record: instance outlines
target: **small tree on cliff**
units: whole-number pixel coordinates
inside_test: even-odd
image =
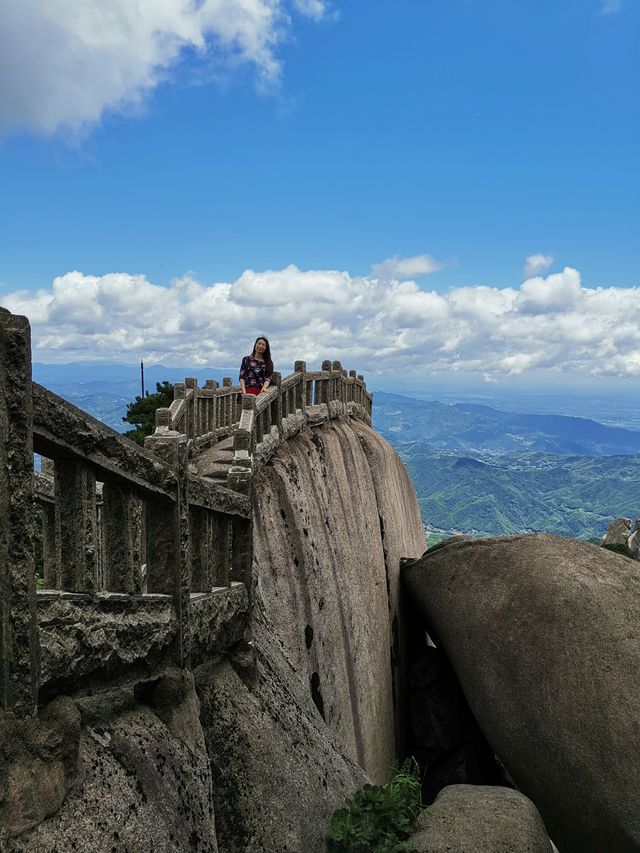
[[[139,444],[143,446],[145,437],[152,434],[155,428],[155,411],[161,407],[169,407],[173,401],[173,385],[166,380],[161,383],[156,383],[156,393],[151,394],[147,392],[144,397],[138,395],[127,407],[127,413],[121,420],[133,424],[135,428],[123,433]]]

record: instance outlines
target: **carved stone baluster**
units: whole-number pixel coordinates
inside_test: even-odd
[[[55,513],[55,503],[41,503],[43,530],[42,543],[43,557],[44,585],[46,589],[55,589],[59,575],[59,569],[57,563],[56,532]]]
[[[197,401],[196,397],[197,391],[197,380],[192,377],[185,378],[186,394],[186,398],[185,402],[186,406],[185,419],[185,432],[188,438],[194,439],[200,434],[198,429],[197,414]]]
[[[231,523],[229,517],[219,513],[213,512],[211,516],[212,537],[213,545],[213,563],[214,569],[213,584],[216,586],[228,586],[231,573]]]
[[[141,534],[141,508],[140,499],[129,490],[116,482],[105,482],[103,489],[103,507],[104,585],[107,590],[139,595],[142,591],[141,565],[142,557],[140,544]]]
[[[55,496],[57,559],[61,575],[58,587],[66,591],[79,592],[94,592],[96,588],[97,536],[96,479],[94,471],[81,460],[73,459],[55,459]]]
[[[208,398],[208,411],[207,432],[215,432],[217,425],[216,420],[217,398],[215,392],[218,387],[218,384],[216,380],[207,380],[205,383],[205,388],[209,391],[213,392]]]
[[[269,425],[268,430],[270,431],[273,425],[277,426],[280,435],[282,428],[283,410],[282,412],[283,404],[281,386],[281,372],[274,371],[271,379],[271,383],[276,390],[271,395],[271,401],[267,409],[269,412]]]
[[[328,374],[327,377],[317,382],[316,387],[316,403],[328,403],[331,397],[331,379],[330,374],[332,366],[332,362],[329,360],[324,360],[322,363],[322,371]]]
[[[230,432],[233,420],[232,396],[227,392],[223,398],[224,404],[224,420],[223,424],[229,434]],[[228,389],[232,387],[232,381],[231,377],[223,377],[223,388]]]
[[[356,402],[356,370],[349,370],[349,389],[348,398],[349,402]]]
[[[193,592],[209,592],[214,585],[213,568],[213,549],[211,515],[208,510],[198,507],[192,507],[190,513],[191,534],[192,544],[191,552],[192,560],[192,577],[191,588]]]
[[[251,588],[253,548],[252,541],[252,525],[250,520],[234,516],[231,523],[232,529],[232,554],[231,579],[245,584],[250,593]]]
[[[308,400],[307,397],[307,384],[305,380],[306,366],[306,362],[302,361],[296,361],[294,364],[294,371],[301,375],[299,384],[295,388],[295,409],[300,411],[304,414]]]

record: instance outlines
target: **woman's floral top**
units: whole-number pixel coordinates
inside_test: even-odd
[[[245,356],[242,360],[239,377],[240,380],[244,379],[246,388],[255,387],[262,388],[265,380],[271,378],[271,374],[266,375],[266,366],[264,361],[255,360],[250,356]]]

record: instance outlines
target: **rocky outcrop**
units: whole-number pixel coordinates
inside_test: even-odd
[[[60,696],[43,709],[38,717],[28,717],[22,720],[11,713],[0,714],[0,843],[3,833],[10,834],[24,832],[56,812],[60,807],[68,791],[75,782],[78,774],[78,752],[80,733],[80,713],[71,698]]]
[[[367,426],[341,418],[293,437],[257,475],[254,491],[254,545],[257,599],[261,600],[286,653],[327,724],[349,755],[377,782],[386,781],[399,739],[395,724],[403,719],[405,710],[398,708],[400,644],[398,634],[399,557],[420,555],[425,548],[418,505],[406,471],[391,446]]]
[[[196,670],[196,684],[202,707],[201,719],[211,763],[218,843],[224,853],[302,853],[320,853],[325,850],[324,837],[333,812],[359,787],[368,780],[361,769],[345,755],[323,721],[296,669],[286,655],[264,613],[258,612],[254,621],[255,641],[230,659],[216,664],[204,664]]]
[[[519,851],[530,853],[552,853],[552,847],[541,818],[532,802],[518,792],[507,788],[487,786],[453,785],[443,789],[433,804],[419,815],[416,826],[417,831],[409,840],[410,846],[418,853],[512,853]]]
[[[629,853],[640,848],[640,759],[636,748],[640,710],[640,573],[635,562],[590,544],[542,534],[449,543],[405,567],[404,577],[414,599],[424,613],[437,642],[446,651],[480,727],[520,789],[536,803],[550,835],[563,853],[600,853],[604,850]]]
[[[134,691],[132,686],[77,700],[82,712],[83,725],[79,740],[79,778],[63,802],[57,802],[54,816],[42,821],[32,830],[9,840],[6,849],[18,853],[50,853],[54,851],[76,851],[80,853],[152,853],[178,850],[211,853],[217,852],[210,770],[191,675],[174,670]],[[37,786],[41,790],[42,778]]]
[[[620,517],[613,520],[609,525],[606,533],[602,540],[602,544],[606,547],[628,548],[627,554],[637,559],[640,559],[640,518],[636,519],[635,526],[632,532],[631,527],[631,519]]]

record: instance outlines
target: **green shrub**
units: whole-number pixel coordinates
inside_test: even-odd
[[[415,821],[421,809],[421,788],[417,763],[412,759],[407,759],[400,769],[396,769],[388,783],[383,786],[366,785],[355,793],[346,806],[336,811],[333,817],[327,834],[328,848],[333,853],[409,853],[412,849],[406,840],[412,834]]]
[[[129,403],[127,407],[127,413],[121,420],[133,424],[135,428],[124,433],[127,436],[140,445],[144,445],[144,439],[153,433],[155,428],[155,413],[157,408],[170,406],[174,398],[173,385],[166,380],[161,383],[156,383],[156,393],[146,393],[144,397],[138,395],[133,402]]]
[[[629,557],[633,556],[631,551],[626,544],[605,544],[602,546],[606,549],[625,556]]]

